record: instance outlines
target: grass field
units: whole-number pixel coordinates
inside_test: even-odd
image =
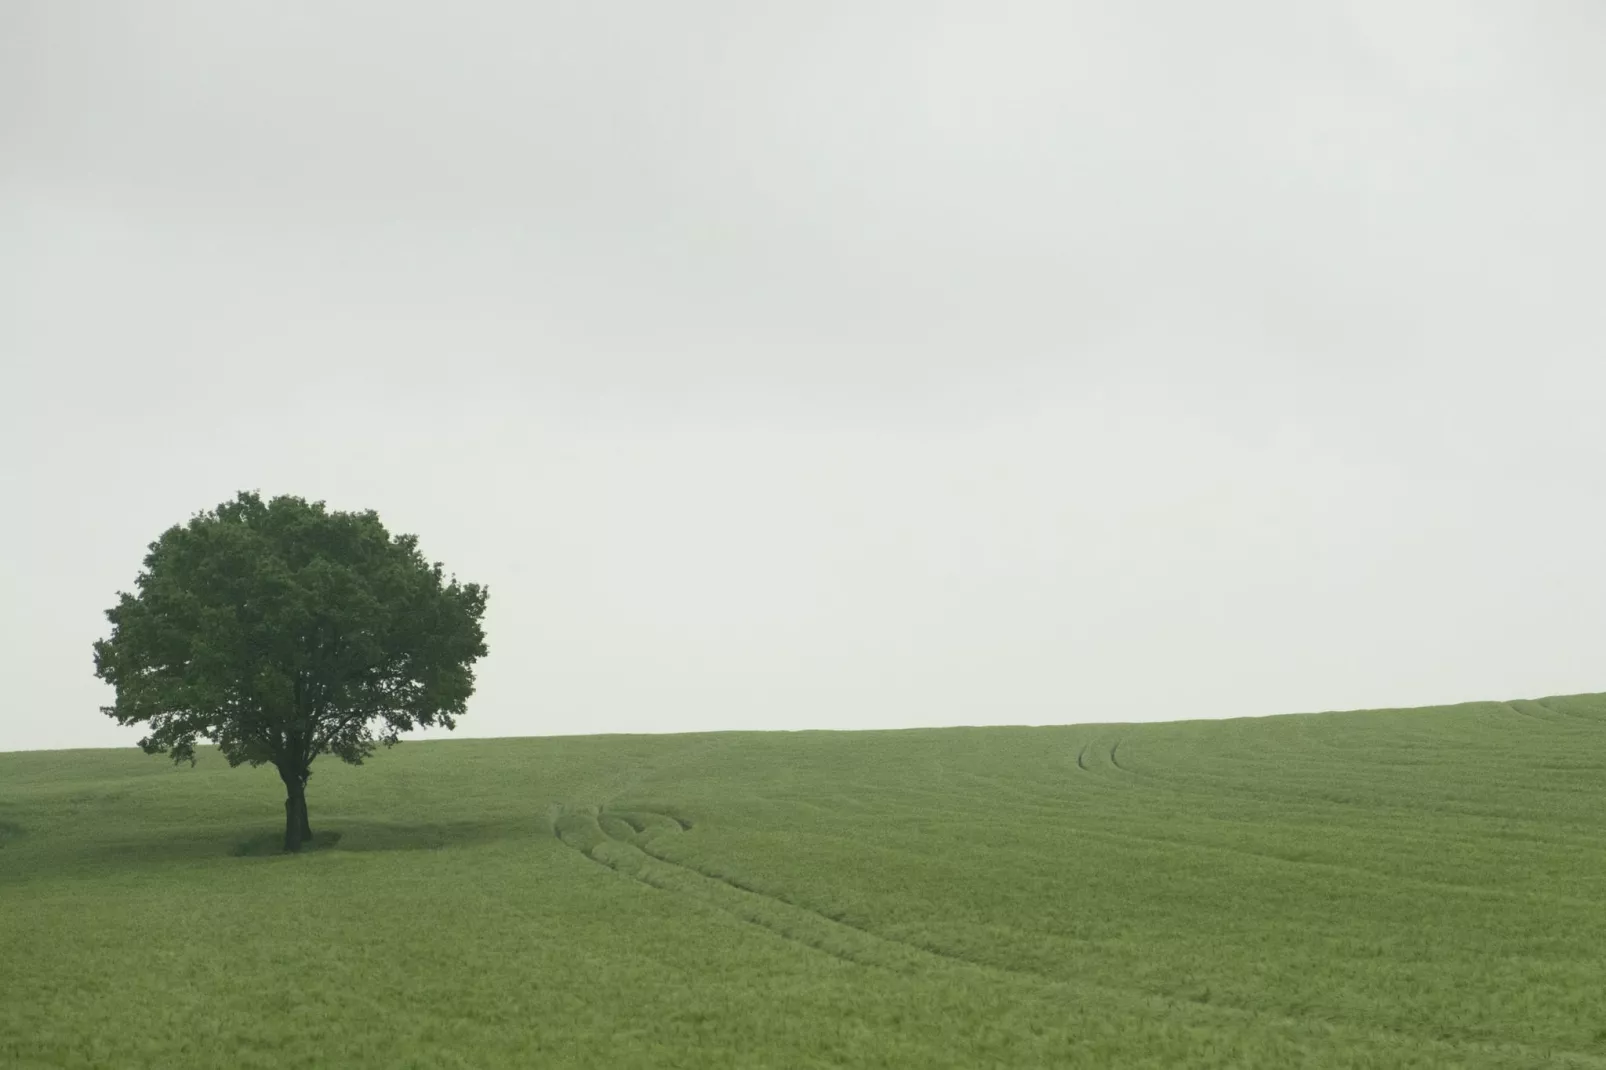
[[[0,1066],[305,1067],[1590,1067],[1606,1067],[1606,695],[1428,709],[1151,725],[532,739],[404,744],[357,770],[324,759],[309,785],[317,851],[281,857],[282,791],[272,771],[232,770],[209,752],[193,770],[130,750],[0,754]]]

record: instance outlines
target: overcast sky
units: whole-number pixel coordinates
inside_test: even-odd
[[[105,719],[89,647],[161,530],[246,488],[374,509],[462,578],[490,585],[489,656],[461,735],[1172,719],[1606,690],[1606,7],[1597,2],[1025,2],[336,3],[9,0],[0,7],[0,562],[0,749],[124,745],[141,735]]]

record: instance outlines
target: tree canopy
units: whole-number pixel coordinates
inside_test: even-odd
[[[297,497],[244,494],[167,531],[151,544],[133,594],[123,592],[108,613],[112,634],[94,645],[96,674],[116,689],[115,703],[102,711],[123,725],[148,724],[141,749],[193,763],[198,742],[214,742],[232,766],[274,764],[287,789],[285,850],[296,851],[311,834],[305,790],[314,759],[328,752],[354,765],[415,726],[454,726],[474,688],[473,663],[488,654],[482,624],[488,592],[477,584],[461,584],[420,553],[415,535],[390,535],[375,512],[338,512]]]

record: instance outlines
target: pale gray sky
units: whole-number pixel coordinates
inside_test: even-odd
[[[464,578],[491,585],[490,655],[462,734],[1160,720],[1606,689],[1606,362],[1606,8],[1597,2],[1040,2],[336,3],[11,0],[0,7],[0,358],[4,363],[0,749],[116,745],[138,737],[101,716],[89,647],[159,531],[248,487],[376,510]]]

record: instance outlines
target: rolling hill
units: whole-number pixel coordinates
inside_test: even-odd
[[[1141,725],[547,738],[406,743],[358,768],[320,762],[309,786],[316,850],[293,858],[277,854],[282,794],[272,770],[232,770],[211,751],[192,769],[128,750],[0,753],[0,1065],[11,1067],[826,1067],[1606,1067],[1606,695],[1436,708]]]

